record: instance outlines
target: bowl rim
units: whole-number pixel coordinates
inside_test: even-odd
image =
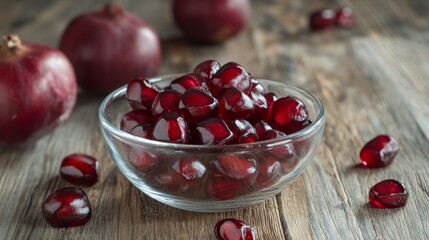
[[[160,148],[167,148],[181,150],[211,150],[222,151],[236,149],[240,149],[264,147],[273,147],[279,145],[283,145],[306,136],[324,126],[325,120],[326,118],[324,105],[318,97],[312,93],[302,88],[279,81],[255,77],[253,79],[279,83],[284,85],[304,95],[314,101],[319,109],[319,111],[314,121],[308,126],[301,130],[283,137],[250,143],[225,145],[198,145],[188,144],[170,143],[147,139],[135,136],[121,130],[110,122],[105,115],[105,111],[108,105],[111,100],[120,97],[125,94],[127,84],[115,90],[104,98],[98,109],[98,114],[101,127],[120,138],[136,144],[147,146],[152,146]],[[184,74],[169,74],[167,75],[162,75],[149,78],[144,78],[151,82],[156,83],[171,78],[182,76]]]

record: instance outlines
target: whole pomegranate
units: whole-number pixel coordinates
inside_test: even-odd
[[[85,90],[93,94],[104,95],[125,84],[132,78],[154,76],[157,72],[161,62],[161,49],[159,39],[156,33],[149,25],[130,13],[126,12],[119,4],[110,3],[100,10],[88,13],[78,16],[70,22],[62,36],[59,47],[69,58],[75,69],[79,85]]]
[[[250,16],[250,5],[249,0],[177,0],[173,0],[173,12],[175,21],[178,26],[184,33],[188,37],[197,41],[207,43],[219,43],[238,34],[248,23]]]
[[[6,146],[21,145],[37,139],[50,131],[63,121],[68,118],[75,104],[77,93],[77,86],[74,72],[72,66],[64,54],[58,50],[43,45],[32,43],[21,43],[20,39],[14,35],[8,35],[3,38],[3,43],[0,49],[0,101],[2,106],[0,108],[0,145]]]

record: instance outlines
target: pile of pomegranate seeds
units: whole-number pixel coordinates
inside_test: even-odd
[[[405,186],[401,183],[395,180],[391,179],[387,179],[378,183],[372,187],[369,192],[369,203],[376,208],[397,208],[405,206],[408,198],[408,193],[406,190]]]
[[[94,158],[85,154],[71,154],[63,159],[62,163],[60,167],[60,173],[63,178],[68,181],[74,184],[84,186],[91,186],[95,184],[98,180],[98,161]]]
[[[208,60],[197,65],[193,72],[180,77],[174,80],[164,89],[145,79],[134,79],[127,85],[126,98],[133,110],[123,116],[120,126],[121,130],[139,137],[166,142],[188,144],[221,145],[231,144],[250,143],[285,136],[301,130],[311,124],[306,107],[301,100],[293,96],[278,98],[273,92],[266,92],[262,85],[256,80],[241,66],[233,61],[221,66],[216,60]],[[257,124],[262,125],[261,120],[265,126],[260,127],[256,130]]]
[[[318,31],[326,29],[334,26],[335,25],[345,28],[350,28],[354,26],[355,22],[353,11],[350,7],[344,7],[336,10],[330,9],[324,9],[316,11],[310,14],[309,24],[311,31]]]
[[[72,187],[63,188],[56,191],[47,197],[42,206],[42,212],[44,217],[49,224],[55,227],[72,227],[82,225],[89,221],[92,213],[91,206],[86,194],[80,188]]]
[[[228,218],[220,221],[216,224],[214,230],[217,240],[255,240],[256,238],[256,233],[255,229],[251,226],[247,224],[242,221],[232,218]]]
[[[371,168],[377,168],[384,167],[390,164],[393,160],[399,150],[399,146],[397,142],[394,138],[387,135],[379,135],[365,144],[360,153],[360,160],[362,164],[366,167]]]

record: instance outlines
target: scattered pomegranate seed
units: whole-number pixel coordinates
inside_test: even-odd
[[[256,238],[256,233],[255,229],[251,226],[242,221],[232,218],[228,218],[220,221],[216,224],[214,230],[217,240],[255,240]]]
[[[181,95],[177,92],[173,90],[166,90],[164,91],[159,93],[155,98],[152,105],[151,109],[152,113],[155,118],[159,118],[162,115],[168,112],[178,112],[179,108],[179,104],[181,97]]]
[[[218,108],[218,101],[212,96],[205,92],[195,88],[191,88],[186,91],[183,95],[179,104],[179,111],[184,115],[186,119],[189,123],[208,118],[216,116]]]
[[[330,9],[324,9],[317,11],[313,12],[310,16],[310,29],[314,31],[319,31],[330,27],[334,25],[335,21],[335,17],[336,15],[334,10]]]
[[[154,118],[151,113],[151,112],[146,110],[140,109],[136,109],[138,110],[133,110],[124,115],[121,120],[120,127],[121,130],[130,133],[131,130],[137,126],[147,126],[147,124],[150,128],[154,123]]]
[[[220,69],[220,64],[218,61],[214,60],[207,60],[203,62],[202,62],[195,67],[193,71],[193,73],[199,74],[201,76],[207,81],[211,79],[216,72]]]
[[[251,87],[250,75],[238,64],[234,62],[229,62],[221,67],[214,75],[210,82],[208,80],[208,85],[210,90],[214,96],[218,96],[223,88],[228,88],[233,87],[245,93],[247,93],[250,91]]]
[[[354,16],[353,11],[350,7],[344,7],[337,10],[336,13],[335,21],[338,26],[346,28],[350,28],[354,26],[355,24],[355,20]]]
[[[168,112],[159,118],[157,122],[154,127],[152,135],[155,140],[167,142],[178,143],[188,143],[188,129],[187,124],[184,118],[178,114],[174,112]]]
[[[74,184],[78,185],[87,186],[91,186],[95,184],[98,180],[99,168],[98,161],[94,158],[85,154],[77,153],[76,154],[72,154],[68,156],[63,159],[60,168],[60,175],[66,180]]]
[[[197,123],[195,129],[192,134],[192,138],[193,142],[197,144],[210,145],[224,145],[229,143],[233,141],[233,135],[232,131],[228,128],[227,124],[222,119],[218,118],[210,118]]]
[[[153,84],[147,80],[142,78],[134,79],[129,82],[127,86],[126,98],[133,109],[141,109],[150,110],[154,99],[161,90],[157,85]]]
[[[275,101],[272,107],[272,117],[275,123],[277,123],[285,133],[290,134],[300,130],[304,128],[310,124],[307,110],[303,102],[295,97],[290,96],[286,97],[280,98],[276,101]]]
[[[384,167],[392,163],[394,158],[399,151],[399,145],[395,139],[387,135],[379,135],[365,144],[360,153],[360,160],[365,167],[372,168],[377,168]]]
[[[207,92],[208,88],[204,80],[200,75],[194,74],[187,74],[185,75],[180,77],[172,81],[170,85],[172,90],[174,90],[180,94],[184,94],[188,89],[194,88],[198,88]]]
[[[389,180],[384,180],[371,187],[369,193],[369,203],[376,208],[397,208],[405,206],[407,202],[408,197],[408,193],[406,190],[405,186],[401,183],[397,181],[392,179],[387,179]]]
[[[255,108],[253,103],[251,99],[244,93],[236,88],[231,87],[225,90],[221,97],[219,101],[219,116],[224,119],[227,120],[239,118],[240,119],[245,119],[253,113]]]
[[[91,205],[85,193],[82,189],[74,187],[69,187],[57,190],[48,196],[44,201],[41,209],[44,217],[47,222],[54,227],[73,227],[77,226],[82,225],[89,221],[91,217],[92,212]]]

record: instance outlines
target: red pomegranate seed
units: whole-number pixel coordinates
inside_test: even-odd
[[[365,167],[373,168],[377,168],[384,167],[392,163],[396,155],[399,151],[399,145],[395,139],[387,135],[379,135],[365,144],[360,153],[360,160]]]
[[[344,7],[337,10],[336,13],[335,21],[338,26],[346,28],[350,28],[354,26],[355,24],[355,20],[354,16],[353,11],[350,7]]]
[[[262,120],[261,120],[259,121],[258,121],[254,124],[257,134],[262,141],[262,139],[261,138],[267,130],[273,129],[272,128],[266,121]]]
[[[194,74],[187,74],[185,75],[180,77],[172,81],[170,85],[172,90],[176,91],[180,94],[184,94],[187,90],[193,88],[197,88],[205,91],[208,92],[208,88],[204,80],[200,75]]]
[[[181,176],[187,180],[197,180],[202,179],[206,172],[206,167],[198,160],[188,157],[184,157],[186,158],[182,158],[173,165],[173,169]]]
[[[231,87],[225,90],[221,97],[219,101],[219,116],[225,120],[238,119],[236,118],[245,119],[253,113],[255,108],[253,103],[251,99],[244,93],[236,88]]]
[[[179,191],[182,187],[186,187],[185,186],[181,186],[181,181],[180,181],[177,179],[178,175],[174,172],[169,169],[155,176],[155,180],[157,184],[158,182],[159,188],[160,188],[173,192],[173,193]]]
[[[57,190],[48,196],[44,201],[41,209],[44,217],[47,222],[54,227],[72,227],[76,226],[83,225],[90,220],[92,212],[91,205],[85,193],[82,189],[73,187],[68,187]]]
[[[408,197],[408,193],[406,190],[405,186],[401,183],[397,181],[392,179],[388,179],[380,182],[370,188],[369,195],[369,203],[376,208],[397,208],[405,206],[407,202]]]
[[[250,92],[256,92],[261,94],[265,94],[265,90],[263,86],[260,83],[260,82],[253,78],[251,78],[250,83],[251,83]]]
[[[138,78],[140,79],[135,79],[130,81],[127,86],[126,98],[131,106],[135,109],[143,109],[150,110],[154,99],[161,90],[157,85],[153,84],[147,80],[142,78]]]
[[[211,79],[215,73],[219,70],[220,66],[219,62],[215,60],[209,60],[202,62],[195,67],[193,71],[193,73],[199,74],[201,76],[207,81]]]
[[[191,88],[186,91],[183,95],[179,104],[179,110],[185,117],[188,122],[193,122],[216,116],[218,108],[218,103],[216,99],[210,95],[205,92],[195,88]]]
[[[152,168],[160,163],[160,161],[158,157],[153,153],[150,153],[152,152],[146,150],[134,148],[130,150],[128,155],[128,159],[131,165],[133,166],[139,171],[145,172]]]
[[[253,119],[258,119],[256,120],[264,119],[267,117],[268,113],[268,106],[266,98],[261,93],[257,92],[250,92],[248,96],[250,97],[254,105],[254,110],[251,116],[249,116]]]
[[[233,62],[229,62],[221,67],[214,75],[212,79],[208,81],[208,86],[211,92],[214,96],[218,96],[223,88],[228,88],[233,87],[237,89],[246,93],[250,91],[251,86],[250,75],[238,64]]]
[[[278,130],[273,129],[269,129],[264,132],[264,133],[260,138],[261,140],[265,140],[276,139],[281,137],[288,136],[285,133]]]
[[[77,153],[76,154],[72,154],[68,156],[63,159],[60,168],[60,175],[66,180],[74,184],[78,185],[87,186],[91,186],[95,184],[98,180],[99,168],[98,161],[94,158],[85,154]]]
[[[152,114],[156,119],[160,117],[162,115],[168,112],[178,112],[179,108],[179,104],[181,97],[181,95],[177,92],[173,90],[166,90],[162,92],[161,92],[156,96],[154,100],[151,108]]]
[[[235,143],[250,143],[255,142],[259,139],[257,135],[256,130],[248,121],[240,119],[236,119],[228,122],[228,127],[230,128],[234,135],[234,139]]]
[[[233,135],[232,131],[228,128],[227,124],[220,118],[211,118],[204,120],[197,123],[192,135],[192,139],[194,143],[198,144],[211,145],[224,145],[229,143],[233,141]]]
[[[246,159],[240,157],[236,155],[226,154],[219,156],[217,160],[213,161],[212,163],[216,168],[219,172],[228,177],[235,179],[249,179],[250,182],[253,175],[254,177],[257,172],[256,165],[256,161],[250,158]]]
[[[278,99],[277,95],[271,92],[264,95],[265,99],[266,99],[268,112],[265,118],[267,120],[271,120],[272,118],[272,107],[275,101],[279,100]]]
[[[231,218],[227,218],[220,221],[216,224],[214,229],[217,240],[255,240],[256,238],[256,233],[255,229],[251,226],[239,220]]]
[[[145,110],[141,109],[136,109],[138,110],[133,110],[124,115],[121,120],[120,127],[121,130],[130,133],[131,130],[137,126],[152,126],[154,123],[154,119],[150,111]]]
[[[257,182],[260,187],[266,187],[273,183],[275,179],[277,179],[280,175],[281,166],[280,162],[273,158],[274,157],[266,156],[259,164],[259,171],[256,180],[256,184]]]
[[[148,125],[142,125],[144,126],[139,125],[137,126],[135,126],[129,133],[132,135],[143,138],[149,139],[153,139],[152,134],[152,126]]]
[[[315,31],[319,31],[330,27],[334,25],[335,21],[335,11],[331,9],[325,9],[313,12],[310,16],[310,26],[311,30]]]
[[[174,112],[168,112],[159,118],[154,127],[152,135],[154,139],[161,141],[167,142],[178,143],[188,143],[188,129],[187,124],[184,118],[178,114]]]
[[[213,169],[210,173],[211,179],[208,183],[207,191],[208,195],[217,200],[224,200],[231,199],[238,196],[246,190],[242,186],[248,186],[248,182],[240,180],[233,179],[225,176],[221,173]]]
[[[295,97],[290,96],[284,97],[279,99],[275,101],[272,107],[272,117],[275,123],[277,123],[281,128],[284,133],[290,134],[300,130],[304,128],[310,124],[308,113],[306,107],[302,101]]]

